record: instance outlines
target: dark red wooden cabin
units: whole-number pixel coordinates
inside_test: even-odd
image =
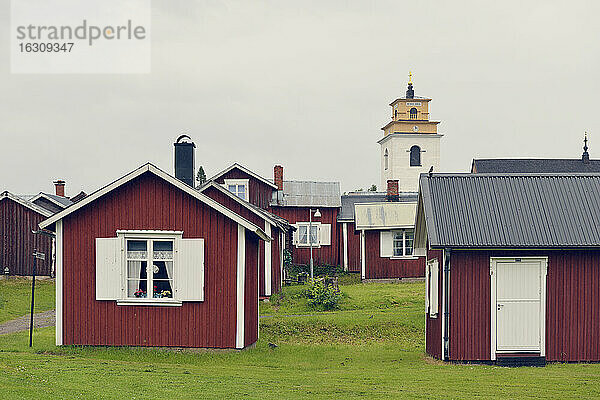
[[[57,314],[56,339],[57,345],[165,346],[188,347],[243,348],[255,343],[258,337],[258,259],[259,241],[269,240],[261,228],[191,187],[150,164],[146,164],[43,222],[40,226],[56,230],[56,308]]]
[[[38,224],[53,214],[50,210],[44,208],[21,197],[6,191],[0,194],[0,274],[5,274],[6,267],[9,275],[31,276],[33,272],[33,257],[34,249],[45,254],[45,260],[37,259],[36,274],[42,276],[50,276],[52,272],[53,259],[52,248],[52,238],[45,235],[33,234],[32,231],[38,231]]]
[[[565,174],[436,174],[421,176],[419,202],[416,220],[416,246],[427,249],[426,350],[429,355],[443,360],[505,363],[515,359],[569,362],[600,361],[600,318],[597,311],[600,307],[600,231],[596,228],[600,217],[600,174]]]

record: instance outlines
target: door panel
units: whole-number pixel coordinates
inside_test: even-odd
[[[498,262],[496,270],[496,313],[497,351],[540,351],[540,346],[541,272],[541,262]]]

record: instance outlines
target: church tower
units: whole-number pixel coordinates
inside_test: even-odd
[[[415,96],[412,80],[412,74],[409,74],[408,88],[405,97],[398,98],[391,103],[392,110],[391,121],[382,128],[384,136],[378,142],[381,147],[381,188],[386,189],[388,180],[399,180],[399,192],[417,192],[419,175],[428,172],[432,166],[435,171],[439,171],[440,157],[440,140],[443,135],[437,133],[437,127],[440,121],[431,121],[429,117],[429,106],[430,98]]]

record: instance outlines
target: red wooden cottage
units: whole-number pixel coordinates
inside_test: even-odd
[[[258,335],[258,250],[260,241],[269,239],[261,228],[183,182],[193,182],[193,149],[177,140],[175,166],[179,180],[148,163],[93,193],[66,209],[41,223],[40,227],[55,230],[57,251],[56,268],[56,345],[111,345],[243,348],[256,342]],[[178,150],[186,150],[181,157],[184,161],[178,160]],[[186,169],[181,163],[191,163]]]
[[[210,181],[198,190],[258,226],[264,227],[264,232],[272,239],[260,245],[259,258],[259,293],[261,297],[266,297],[281,291],[283,275],[283,252],[285,244],[285,237],[291,228],[287,221],[255,205],[248,202],[237,195],[232,191],[228,190],[222,185],[218,184],[213,181]]]
[[[414,246],[427,251],[426,350],[429,355],[442,360],[495,362],[499,363],[561,361],[600,361],[600,318],[597,311],[600,304],[600,174],[421,174]]]
[[[340,182],[288,181],[283,181],[283,166],[274,166],[274,182],[278,189],[270,205],[270,211],[286,220],[296,228],[292,236],[290,246],[292,250],[292,256],[294,264],[310,264],[310,248],[312,243],[314,264],[340,266],[340,242],[341,237],[340,226],[337,221],[341,206]]]
[[[355,192],[342,196],[342,210],[338,219],[342,229],[342,260],[345,270],[360,272],[362,279],[396,279],[424,277],[425,269],[425,258],[413,249],[414,227],[414,219],[417,198],[416,193],[398,193],[398,180],[389,180],[387,192]]]
[[[36,274],[50,276],[52,272],[52,239],[48,236],[32,233],[38,230],[38,224],[53,214],[50,210],[42,207],[24,198],[6,191],[0,194],[0,274],[32,276],[33,272],[33,252],[36,250],[45,254],[45,259],[37,262]]]

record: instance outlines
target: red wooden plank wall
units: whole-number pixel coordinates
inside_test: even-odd
[[[4,268],[8,266],[10,275],[25,275],[29,276],[33,274],[33,253],[35,249],[45,254],[45,260],[37,260],[37,275],[50,275],[52,263],[52,239],[46,236],[33,234],[32,230],[39,229],[38,224],[43,221],[46,217],[8,198],[4,198],[0,203],[0,273],[4,275]]]
[[[64,344],[166,346],[235,348],[236,313],[237,223],[153,175],[147,173],[128,183],[64,218],[63,228],[64,236],[64,290],[63,294],[64,314],[63,322]],[[205,238],[205,302],[184,302],[181,307],[139,306],[117,306],[116,301],[95,301],[95,237],[114,237],[117,229],[183,230],[183,238]]]
[[[245,327],[244,331],[245,335],[244,345],[248,346],[256,342],[258,338],[258,261],[259,252],[258,251],[258,238],[253,234],[246,233],[246,241],[245,253],[246,261],[245,290],[245,308],[244,312],[245,318]]]
[[[347,242],[348,252],[348,271],[353,272],[361,272],[360,237],[360,232],[355,230],[355,222],[347,222],[347,236],[348,244]],[[343,238],[342,223],[340,223],[341,238],[340,249],[342,253],[342,256],[340,256],[340,261],[343,265]]]
[[[453,360],[490,360],[490,276],[489,272],[490,260],[490,253],[476,251],[466,252],[452,251],[450,257],[450,346],[449,357]],[[441,267],[439,272],[443,273]],[[440,301],[444,300],[440,296]]]
[[[337,222],[338,208],[323,208],[319,207],[322,217],[314,221],[326,224],[331,224],[331,245],[318,248],[313,248],[313,258],[315,265],[340,265],[341,226]],[[309,222],[309,207],[271,207],[270,211],[275,214],[280,216],[285,219],[291,224],[298,222]],[[310,250],[307,246],[299,248],[292,244],[292,255],[294,264],[302,264],[306,265],[310,263]]]
[[[438,310],[436,318],[431,318],[427,312],[426,317],[426,351],[429,355],[438,359],[442,359],[442,352],[441,348],[442,344],[442,323],[443,319],[442,312],[442,296],[443,290],[442,285],[443,263],[443,255],[441,250],[428,250],[427,260],[432,260],[437,258],[439,267],[438,284]]]
[[[365,256],[366,260],[365,269],[365,279],[397,278],[424,277],[425,269],[425,257],[419,257],[415,259],[393,259],[380,257],[380,231],[365,231]]]
[[[547,282],[547,295],[546,314],[547,318],[546,333],[546,359],[554,361],[600,361],[600,251],[565,251],[563,252],[553,252],[549,259]]]
[[[242,171],[235,168],[215,180],[218,184],[223,184],[225,179],[249,179],[249,202],[258,206],[264,209],[267,209],[272,199],[272,193],[275,189]]]
[[[272,247],[271,251],[272,255],[271,263],[271,267],[272,272],[271,277],[271,286],[272,294],[280,293],[281,289],[281,264],[280,253],[281,249],[280,245],[281,237],[281,230],[274,228],[272,231],[273,240],[271,245]]]

